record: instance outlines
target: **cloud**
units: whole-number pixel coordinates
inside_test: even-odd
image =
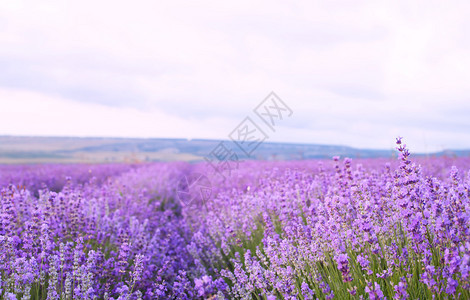
[[[98,137],[106,136],[115,137],[164,137],[169,138],[173,137],[192,138],[199,137],[211,139],[217,139],[230,128],[230,123],[221,118],[215,117],[202,120],[185,119],[177,116],[167,114],[155,109],[144,111],[133,108],[111,107],[101,104],[77,102],[55,96],[50,96],[33,92],[4,89],[0,89],[0,107],[4,108],[0,122],[0,135],[30,135]]]
[[[198,137],[224,138],[272,90],[276,91],[295,112],[269,139],[279,141],[344,144],[360,147],[390,148],[397,134],[405,136],[421,151],[445,148],[470,148],[469,92],[470,64],[470,43],[467,38],[470,22],[465,13],[470,7],[466,2],[439,3],[421,2],[330,1],[326,2],[240,1],[233,3],[214,1],[185,2],[125,1],[6,1],[0,2],[0,88],[2,92],[0,100],[0,110],[13,112],[17,107],[13,102],[35,107],[36,111],[47,115],[51,109],[62,113],[71,125],[61,126],[59,116],[49,120],[48,127],[30,127],[25,113],[16,112],[15,119],[24,120],[14,128],[0,127],[5,134],[24,133],[63,135],[108,135]],[[79,119],[66,117],[78,108],[85,116],[96,110],[112,121],[100,124],[97,120],[92,127],[82,125]],[[166,132],[151,127],[154,116],[171,125]],[[127,114],[134,119],[125,126],[116,121]],[[46,101],[49,105],[32,105],[38,101]]]

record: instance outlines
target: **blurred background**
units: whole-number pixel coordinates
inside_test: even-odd
[[[221,140],[230,140],[229,134],[247,117],[252,118],[268,135],[253,157],[263,159],[297,159],[321,157],[337,154],[366,157],[391,156],[396,136],[403,136],[412,152],[430,155],[468,155],[470,147],[470,39],[469,1],[237,1],[232,3],[224,1],[37,1],[1,0],[0,8],[0,162],[41,162],[199,160]],[[271,132],[253,111],[273,90],[292,111],[292,116],[284,117]]]

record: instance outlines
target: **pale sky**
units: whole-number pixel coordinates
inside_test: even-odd
[[[470,146],[470,1],[244,1],[82,1],[1,0],[0,8],[0,135],[157,137],[228,139],[228,135],[247,115],[254,118],[253,109],[273,90],[293,111],[292,116],[281,121],[274,132],[270,132],[268,141],[325,144],[338,144],[364,148],[391,149],[396,136],[403,136],[412,151],[433,151],[447,148],[462,149]]]

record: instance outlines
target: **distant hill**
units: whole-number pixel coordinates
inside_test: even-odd
[[[222,141],[197,139],[192,140],[180,139],[160,139],[154,138],[150,139],[130,138],[88,138],[66,137],[34,137],[0,136],[0,163],[81,163],[154,161],[199,161],[210,156],[213,151]],[[360,158],[392,157],[397,154],[394,149],[386,150],[360,149],[344,146],[308,144],[275,143],[267,142],[261,143],[249,156],[245,154],[232,141],[223,141],[224,148],[234,151],[239,159],[284,160],[290,160],[324,158],[330,158],[336,155],[345,157]],[[427,155],[470,156],[470,150],[447,150]]]

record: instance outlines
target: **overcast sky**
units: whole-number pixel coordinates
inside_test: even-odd
[[[252,110],[273,90],[294,113],[279,122],[275,132],[266,130],[271,141],[350,145],[365,148],[392,148],[396,135],[404,136],[412,151],[433,151],[445,148],[470,148],[470,2],[434,1],[301,1],[132,1],[41,1],[1,0],[0,8],[0,135],[163,137],[226,139],[232,130],[248,115],[263,126]]]

